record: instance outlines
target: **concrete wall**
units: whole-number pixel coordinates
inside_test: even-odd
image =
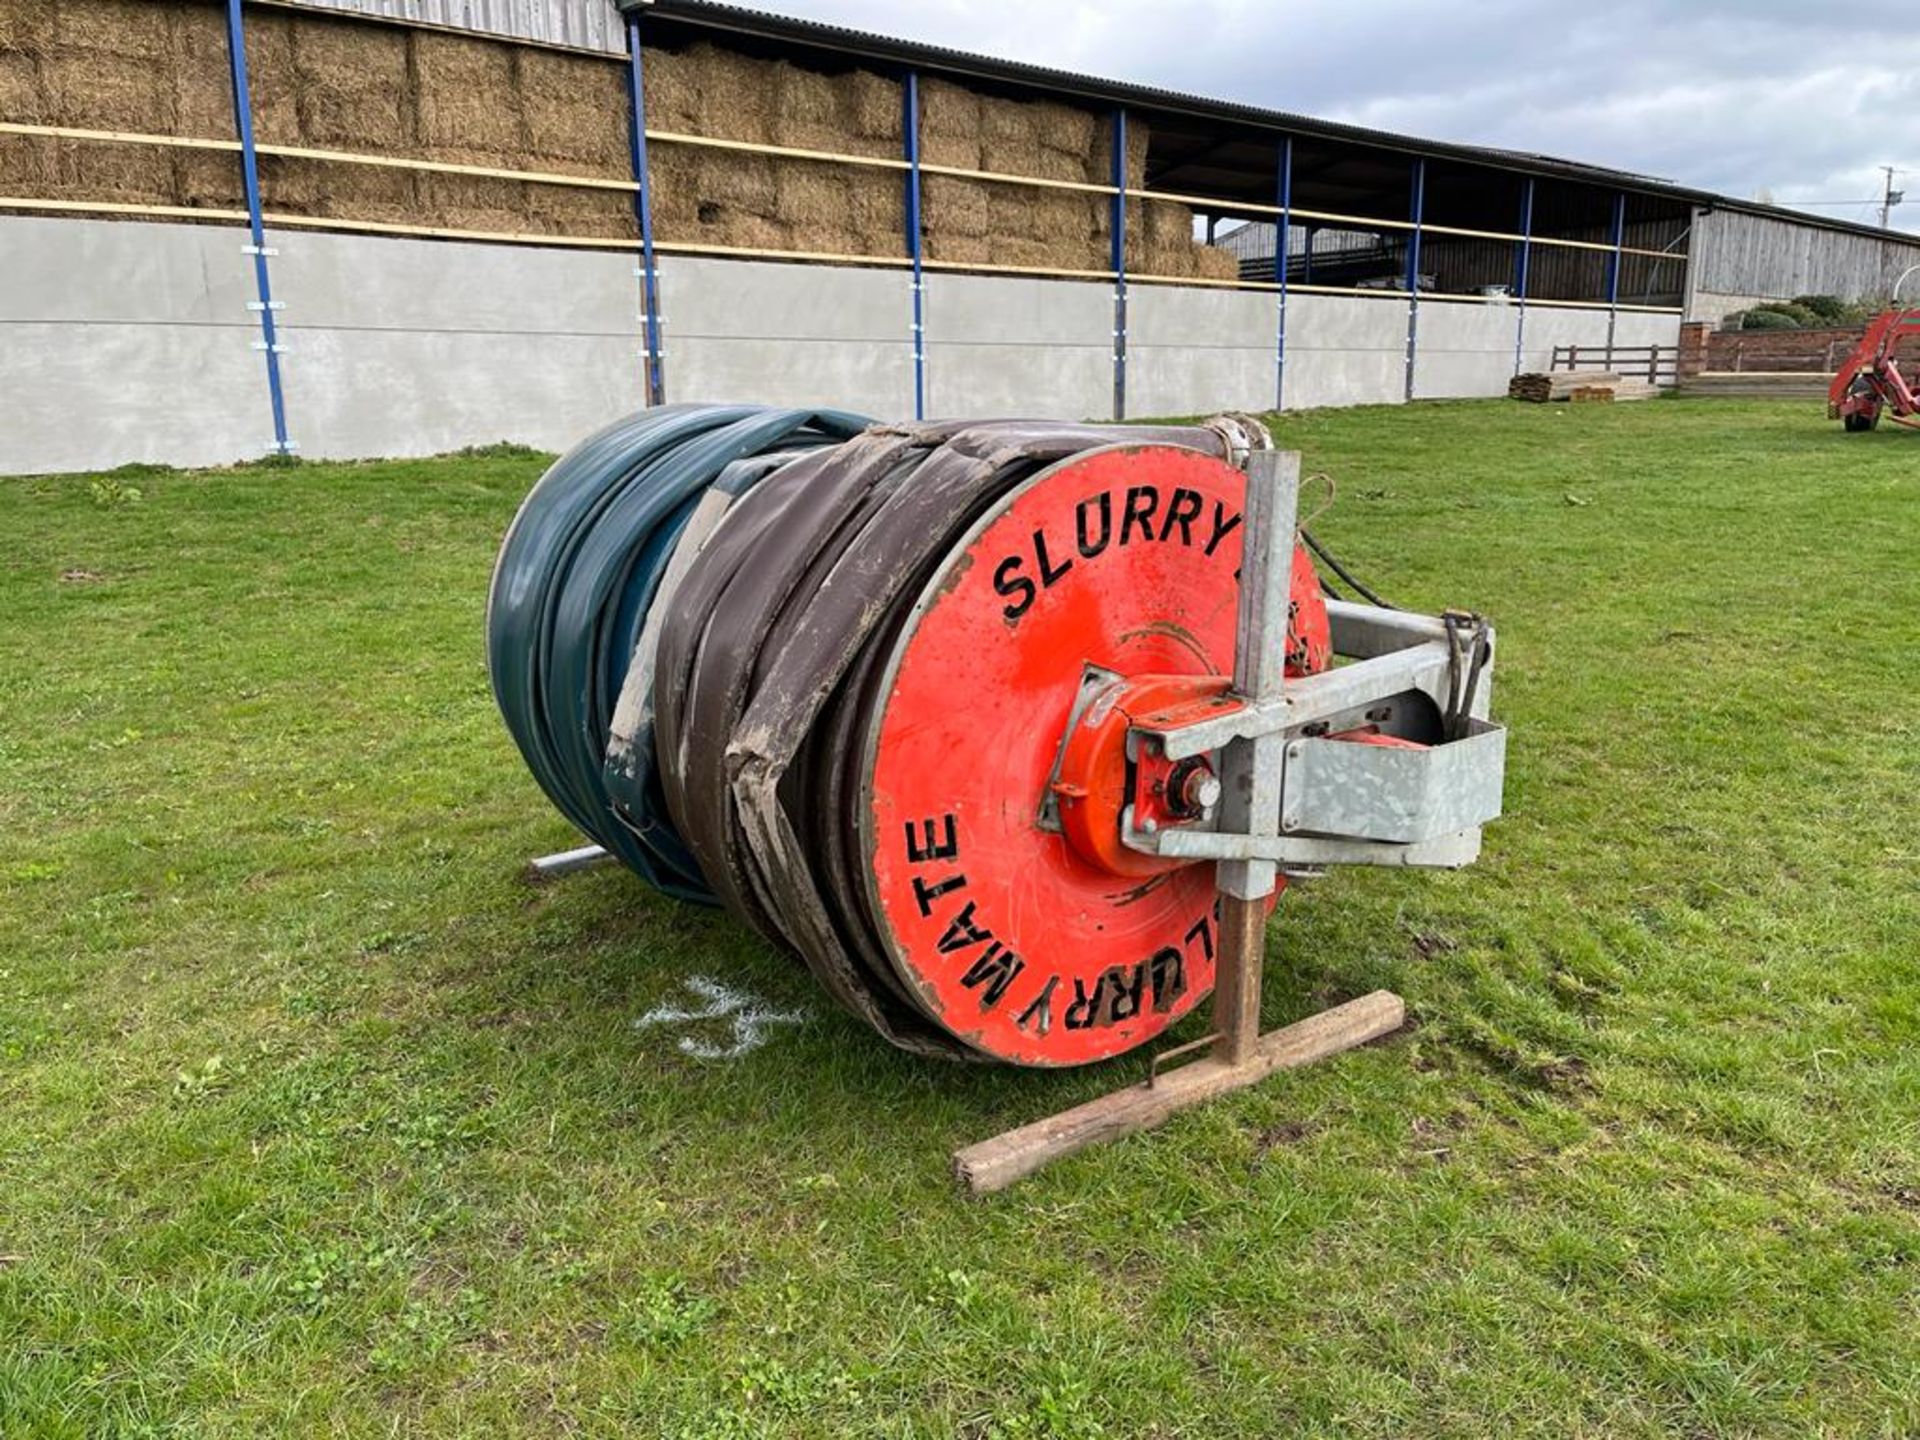
[[[506,439],[558,450],[643,402],[643,343],[632,254],[284,231],[271,235],[289,433],[303,457],[414,456]],[[260,456],[273,438],[251,271],[240,227],[0,216],[0,474],[108,468],[131,461],[210,466]],[[910,277],[902,270],[674,257],[660,264],[668,399],[755,401],[851,409],[889,420],[913,410]],[[937,273],[926,276],[927,414],[1103,418],[1113,413],[1113,291],[1106,283]],[[1128,413],[1136,417],[1272,407],[1277,295],[1220,288],[1136,285],[1129,290]],[[1399,402],[1404,397],[1407,309],[1404,298],[1294,294],[1288,300],[1286,407]],[[1513,368],[1514,306],[1425,300],[1420,308],[1416,398],[1502,394]],[[1605,344],[1605,311],[1538,305],[1527,308],[1524,368],[1546,369],[1555,343]],[[1619,344],[1677,343],[1677,316],[1620,314]]]
[[[664,257],[659,264],[663,362],[669,399],[766,403],[846,409],[886,419],[912,415],[911,278],[903,271]],[[624,305],[635,335],[639,334],[637,290]],[[618,261],[632,286],[635,257],[623,254]]]
[[[1340,296],[1296,293],[1289,297],[1285,402],[1288,409],[1401,401],[1404,397],[1407,308],[1405,298]]]
[[[1103,283],[946,274],[926,277],[927,415],[961,417],[972,415],[1106,417],[1112,413],[1113,288]]]

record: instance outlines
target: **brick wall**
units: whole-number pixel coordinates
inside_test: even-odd
[[[1791,372],[1830,373],[1863,336],[1865,325],[1758,331],[1708,331],[1705,335],[1704,370],[1715,372]],[[1683,327],[1683,367],[1685,362],[1686,332],[1696,327]]]

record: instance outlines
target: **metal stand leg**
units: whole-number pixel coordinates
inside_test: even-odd
[[[613,859],[610,853],[598,845],[590,845],[537,858],[528,863],[529,877],[536,880],[549,880],[608,863]]]
[[[1381,990],[1263,1036],[1259,1024],[1267,901],[1278,880],[1273,860],[1218,861],[1219,917],[1210,1055],[1138,1085],[954,1152],[955,1174],[973,1194],[1004,1188],[1050,1161],[1102,1141],[1157,1125],[1180,1110],[1255,1083],[1279,1069],[1299,1066],[1388,1034],[1405,1021],[1401,998]],[[1252,702],[1272,701],[1284,691],[1285,641],[1299,485],[1299,457],[1295,453],[1259,451],[1248,457],[1246,527],[1233,689]],[[1254,837],[1278,834],[1285,738],[1274,734],[1229,743],[1222,758],[1221,828]]]

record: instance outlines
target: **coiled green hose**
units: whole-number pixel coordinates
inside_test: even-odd
[[[715,897],[667,812],[647,726],[615,765],[607,754],[615,710],[652,602],[690,517],[706,492],[744,493],[787,455],[850,438],[872,422],[848,413],[745,406],[677,405],[644,411],[609,425],[556,462],[530,492],[508,532],[494,570],[488,604],[488,667],[496,702],[529,768],[549,798],[577,827],[658,888],[679,897],[711,904]]]

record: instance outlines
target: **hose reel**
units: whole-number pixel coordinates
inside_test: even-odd
[[[555,463],[530,494],[503,543],[489,599],[489,668],[502,715],[538,781],[569,819],[655,886],[688,899],[717,902],[806,963],[824,989],[894,1044],[920,1053],[1039,1066],[1084,1064],[1146,1045],[1209,993],[1224,946],[1222,897],[1250,887],[1262,907],[1290,875],[1337,863],[1456,865],[1473,858],[1481,824],[1498,812],[1505,734],[1485,719],[1492,634],[1477,617],[1439,620],[1326,600],[1292,522],[1248,508],[1248,469],[1275,471],[1264,429],[1228,416],[1193,428],[1107,427],[1016,420],[876,427],[852,415],[736,406],[669,406],[618,421]],[[1251,658],[1269,678],[1259,693],[1240,682]]]

